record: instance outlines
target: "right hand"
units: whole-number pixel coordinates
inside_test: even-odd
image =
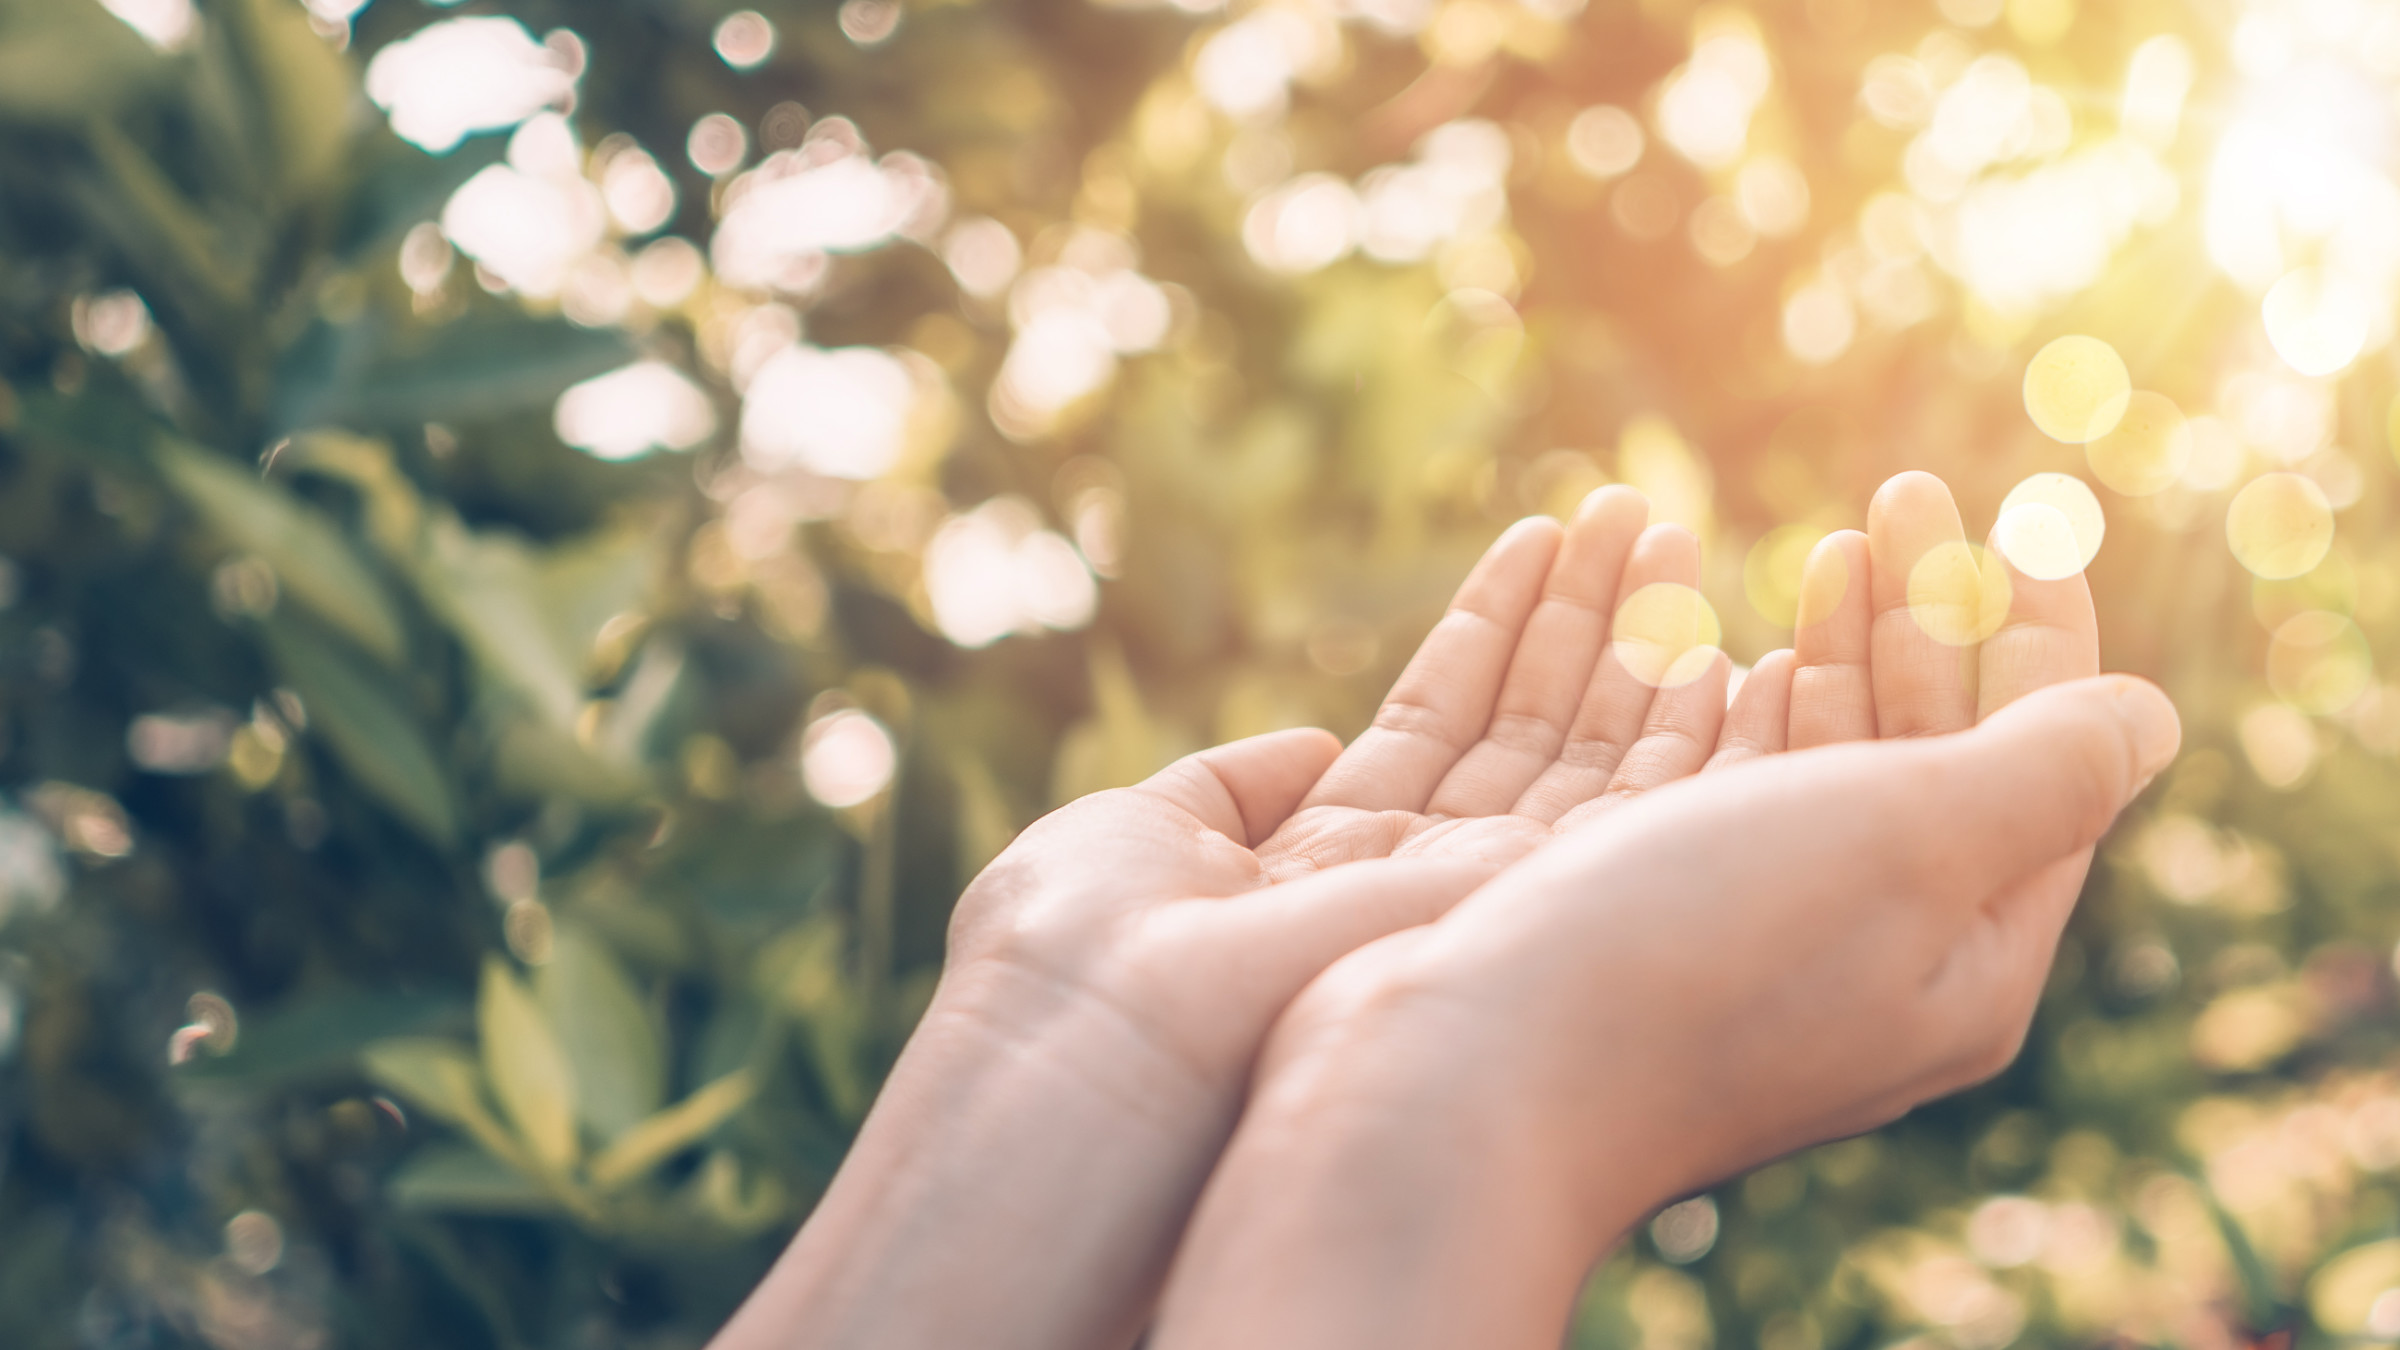
[[[1858,1130],[1995,1071],[2014,1055],[2097,837],[2173,754],[2180,734],[2171,705],[2140,680],[2087,677],[2098,659],[2088,592],[2080,580],[2016,583],[2007,623],[1977,647],[1948,647],[1929,638],[1907,608],[1907,575],[1920,555],[1960,534],[1947,491],[1926,475],[1904,475],[1877,496],[1869,537],[1835,536],[1818,553],[1793,689],[1792,744],[1824,746],[1665,788],[1503,874],[1436,923],[1384,939],[1335,964],[1285,1014],[1262,1061],[1252,1104],[1188,1232],[1161,1320],[1158,1344],[1554,1344],[1587,1264],[1653,1206],[1793,1148]],[[1882,735],[1906,743],[1830,745]]]

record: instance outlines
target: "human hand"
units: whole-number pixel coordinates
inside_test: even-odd
[[[1163,1272],[1179,1227],[1237,1113],[1257,1048],[1289,999],[1333,959],[1381,935],[1429,920],[1538,841],[1704,763],[1781,748],[1788,653],[1764,662],[1728,713],[1725,657],[1713,650],[1690,682],[1654,691],[1611,651],[1611,620],[1622,598],[1653,582],[1698,583],[1698,542],[1679,526],[1646,527],[1648,503],[1630,488],[1607,488],[1589,498],[1570,525],[1523,521],[1491,548],[1403,676],[1373,728],[1348,750],[1320,730],[1272,733],[1192,756],[1143,784],[1078,800],[1027,829],[961,897],[941,987],[834,1186],[778,1270],[724,1336],[728,1348],[807,1328],[806,1342],[1104,1344],[1129,1340]],[[899,1283],[945,1290],[937,1302],[892,1297]]]
[[[1089,795],[1032,824],[974,881],[956,907],[944,977],[833,1183],[782,1260],[715,1342],[717,1350],[850,1346],[1119,1347],[1135,1339],[1192,1203],[1237,1114],[1253,1056],[1277,1013],[1329,961],[1377,936],[1431,919],[1498,869],[1473,858],[1368,861],[1273,885],[1252,847],[1288,815],[1341,748],[1327,732],[1300,729],[1251,738],[1185,758],[1138,786]]]
[[[1788,735],[1794,748],[1885,735],[1911,743],[1829,749],[1675,788],[1511,870],[1441,921],[1353,953],[1310,988],[1277,1029],[1253,1104],[1185,1243],[1159,1342],[1492,1341],[1497,1327],[1552,1344],[1581,1272],[1609,1238],[1654,1204],[1793,1147],[1868,1126],[1995,1069],[2013,1054],[2098,832],[2174,747],[2173,711],[2148,686],[2093,680],[2042,696],[1966,735],[1950,735],[2028,693],[2096,666],[2096,634],[2081,577],[2038,583],[2013,572],[2006,613],[1961,614],[1923,613],[1946,597],[1922,584],[1912,613],[1907,577],[1935,547],[1964,543],[1947,490],[1927,475],[1902,475],[1877,496],[1868,534],[1831,537],[1810,561]]]
[[[1260,1064],[1260,1087],[1197,1211],[1163,1303],[1154,1346],[1556,1345],[1584,1272],[1609,1244],[1656,1205],[1793,1148],[1866,1128],[1999,1069],[2017,1049],[2074,892],[2056,884],[2176,747],[2174,712],[2152,687],[2123,676],[2045,688],[1960,734],[1799,752],[1662,790],[1514,867],[1433,925],[1373,944],[1332,967],[1285,1016]]]
[[[1703,769],[1783,748],[1793,654],[1779,651],[1761,660],[1728,709],[1729,664],[1719,652],[1685,682],[1655,686],[1626,667],[1611,624],[1628,597],[1655,583],[1697,588],[1701,578],[1700,544],[1690,531],[1672,524],[1647,525],[1648,502],[1632,488],[1609,487],[1590,494],[1564,528],[1543,517],[1519,522],[1488,550],[1384,701],[1371,726],[1336,759],[1290,817],[1257,851],[1269,874],[1282,879],[1365,858],[1422,856],[1511,861],[1558,834],[1575,831],[1627,799]]]

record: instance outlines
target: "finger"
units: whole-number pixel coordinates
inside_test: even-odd
[[[1786,748],[1796,663],[1794,650],[1781,648],[1759,659],[1741,684],[1726,712],[1714,752],[1703,769],[1714,770],[1764,755],[1782,753]]]
[[[2027,693],[2054,683],[2093,676],[2099,672],[2097,622],[2089,585],[2082,571],[2057,580],[2034,580],[2004,561],[2012,587],[2009,613],[2001,628],[1982,644],[1978,654],[1977,715],[1979,720]],[[1990,556],[2001,558],[1995,547]]]
[[[2006,889],[2062,858],[2090,849],[2140,787],[2172,759],[2181,736],[2174,709],[2154,686],[2130,676],[2106,676],[2037,690],[1969,731],[1942,737],[1851,743],[1767,758],[1699,785],[1676,784],[1609,814],[1596,827],[1544,849],[1511,868],[1493,894],[1574,896],[1589,893],[1595,867],[1621,873],[1627,857],[1666,857],[1694,895],[1737,894],[1756,886],[1762,857],[1790,878],[1816,878],[1813,904],[1846,897],[1906,922],[1940,953]],[[1495,898],[1492,908],[1526,905],[1529,925],[1557,919],[1554,905]],[[1896,910],[1875,897],[1905,898]]]
[[[1436,785],[1489,724],[1497,691],[1560,543],[1560,527],[1551,519],[1537,517],[1514,524],[1485,553],[1387,696],[1372,725],[1345,751],[1305,800],[1306,805],[1339,805],[1371,810],[1422,810]]]
[[[1917,798],[1936,812],[1940,837],[1918,841],[1933,870],[1954,873],[1984,903],[2007,894],[2007,888],[2057,861],[2090,849],[2137,793],[2173,758],[2180,744],[2180,722],[2172,705],[2156,687],[2133,676],[2113,675],[2063,683],[2032,692],[1966,733],[1925,742],[1922,760],[1886,784],[1884,809],[1896,809],[1898,797]]]
[[[1624,666],[1612,642],[1598,657],[1556,759],[1536,777],[1514,804],[1513,813],[1551,822],[1604,791],[1627,750],[1640,737],[1655,691]],[[1620,581],[1611,612],[1644,587],[1659,582],[1697,587],[1701,579],[1699,543],[1690,530],[1677,524],[1658,524],[1645,529],[1636,540]]]
[[[1235,963],[1222,980],[1189,981],[1189,987],[1206,992],[1209,1005],[1192,1009],[1192,1025],[1220,1020],[1226,991],[1236,979],[1270,996],[1253,1002],[1278,1010],[1332,962],[1379,937],[1433,921],[1502,869],[1499,864],[1475,858],[1417,858],[1368,860],[1334,868],[1294,881],[1206,904],[1209,938],[1186,947],[1195,959],[1206,959],[1202,947]]]
[[[1875,496],[1869,514],[1873,614],[1871,646],[1877,729],[1882,738],[1925,736],[1960,730],[1975,724],[1974,647],[1949,645],[1929,633],[1909,602],[1909,582],[1918,563],[1941,544],[1965,542],[1964,532],[1948,487],[1930,473],[1908,472],[1889,480]]]
[[[1818,543],[1805,563],[1796,626],[1788,746],[1796,750],[1845,741],[1874,739],[1877,733],[1875,693],[1871,670],[1873,616],[1869,540],[1861,531],[1839,530]]]
[[[1655,692],[1640,736],[1628,749],[1600,795],[1567,812],[1556,824],[1559,831],[1570,831],[1622,801],[1699,772],[1716,747],[1726,715],[1730,661],[1719,651],[1699,677],[1681,686],[1662,687]]]
[[[1569,525],[1538,604],[1525,625],[1484,738],[1459,760],[1430,799],[1429,812],[1452,817],[1476,817],[1504,813],[1559,753],[1608,635],[1610,619],[1629,555],[1649,516],[1648,500],[1631,488],[1609,485],[1587,496]]]
[[[1139,785],[1138,789],[1168,799],[1207,826],[1248,847],[1255,847],[1290,817],[1342,750],[1338,738],[1319,728],[1295,728],[1249,737],[1183,757]]]

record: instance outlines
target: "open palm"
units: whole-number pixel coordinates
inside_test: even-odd
[[[1329,768],[1290,818],[1256,849],[1269,875],[1280,880],[1359,860],[1387,856],[1460,856],[1504,864],[1624,799],[1698,771],[1711,762],[1781,749],[1783,744],[1791,653],[1778,653],[1761,662],[1729,710],[1726,697],[1730,666],[1720,653],[1694,680],[1656,688],[1629,670],[1612,641],[1612,619],[1628,596],[1656,582],[1698,587],[1701,566],[1698,539],[1680,525],[1648,525],[1648,503],[1633,489],[1609,486],[1590,495],[1566,527],[1539,517],[1512,526],[1486,553],[1388,695],[1371,725]]]

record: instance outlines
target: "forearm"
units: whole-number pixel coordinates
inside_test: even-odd
[[[1137,1337],[1187,1214],[1232,1123],[1229,1105],[1106,1006],[1048,991],[1022,972],[976,971],[948,983],[900,1059],[835,1181],[791,1247],[718,1340],[714,1350],[817,1350],[961,1345],[1073,1350],[1127,1347]]]
[[[1153,1343],[1156,1350],[1201,1350],[1208,1347],[1556,1347],[1587,1269],[1653,1203],[1639,1177],[1612,1178],[1601,1195],[1556,1161],[1557,1142],[1469,1058],[1453,1059],[1422,1038],[1372,1034],[1286,1064],[1254,1100],[1198,1207],[1169,1281]]]

